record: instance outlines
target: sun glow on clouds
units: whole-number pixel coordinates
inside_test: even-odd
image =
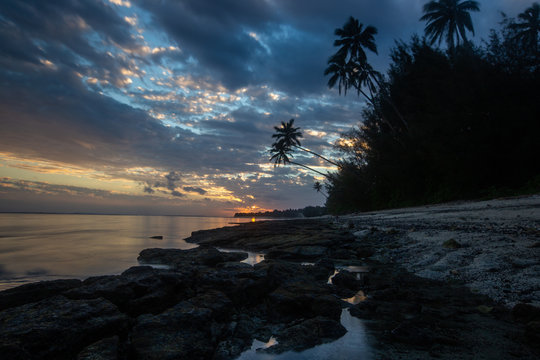
[[[17,187],[14,181],[6,181],[2,184],[2,188],[17,188],[21,191],[25,189],[31,192],[52,195],[53,193],[45,189],[53,185],[58,192],[75,195],[72,188],[88,189],[88,194],[93,189],[113,194],[122,194],[131,196],[175,199],[175,201],[194,201],[207,199],[217,202],[244,203],[243,199],[235,195],[234,192],[221,185],[216,185],[214,181],[195,175],[187,176],[185,182],[171,186],[163,182],[155,187],[151,194],[146,194],[142,191],[141,182],[154,183],[161,181],[166,177],[168,173],[157,169],[140,167],[128,168],[121,172],[112,169],[112,174],[104,170],[97,170],[89,168],[79,167],[64,163],[21,158],[8,153],[0,153],[0,161],[1,175],[6,179],[18,179]],[[174,194],[182,194],[183,196],[174,196]],[[247,199],[254,199],[251,195]],[[41,186],[37,186],[38,182]]]
[[[62,16],[71,32],[69,38],[42,38],[35,71],[49,76],[58,73],[59,91],[48,99],[44,90],[36,99],[45,98],[34,122],[59,127],[46,135],[52,137],[27,151],[0,154],[1,176],[65,187],[74,186],[133,196],[143,199],[165,199],[180,203],[209,201],[216,206],[262,206],[267,202],[276,202],[284,197],[272,190],[299,192],[299,186],[310,185],[314,178],[313,173],[290,166],[275,168],[268,161],[267,147],[271,141],[272,127],[281,121],[301,114],[318,125],[306,121],[300,124],[303,132],[317,142],[313,147],[315,151],[326,153],[330,147],[322,141],[328,133],[312,115],[319,115],[321,108],[316,96],[294,94],[274,80],[269,61],[269,73],[261,72],[261,67],[277,49],[276,43],[298,38],[293,26],[278,25],[279,31],[271,31],[256,24],[240,25],[237,35],[247,41],[248,49],[265,56],[251,58],[251,51],[246,52],[246,59],[234,58],[237,49],[224,48],[223,58],[216,57],[215,64],[209,66],[205,57],[206,43],[197,44],[175,36],[149,9],[158,4],[120,0],[97,3],[116,23],[101,23],[85,13]],[[60,99],[72,100],[78,110],[69,112],[63,108],[55,112],[48,108]],[[82,155],[66,157],[61,155],[66,144],[77,147]],[[182,180],[173,186],[163,179],[172,172],[182,173]],[[311,190],[303,190],[302,206],[312,203]],[[83,45],[71,48],[71,36]],[[70,127],[72,136],[64,136],[63,126]],[[47,2],[36,2],[52,11],[64,11],[56,8],[51,10]],[[227,79],[228,67],[239,73],[229,73],[237,79]],[[315,168],[325,172],[330,168],[317,163]],[[130,121],[118,122],[123,113]],[[52,156],[43,155],[50,145]],[[40,159],[25,155],[19,154],[39,154]],[[57,42],[62,51],[53,51]],[[312,164],[317,160],[301,157]],[[248,74],[241,69],[253,67]],[[293,205],[289,205],[276,205],[276,209]],[[108,158],[121,159],[117,163]],[[194,40],[200,34],[192,33]]]
[[[139,187],[137,182],[109,175],[103,171],[73,165],[64,163],[16,157],[12,154],[0,153],[0,162],[3,166],[2,171],[2,175],[24,180],[37,180],[51,184],[60,185],[66,184],[92,188],[97,188],[110,191],[116,191],[126,193],[139,193]]]
[[[130,1],[124,0],[109,0],[110,3],[120,6],[123,6],[129,8],[131,7],[131,5]]]

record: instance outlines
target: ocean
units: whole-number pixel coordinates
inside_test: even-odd
[[[0,291],[30,282],[68,278],[84,279],[91,276],[118,274],[132,266],[138,265],[137,256],[142,249],[155,247],[187,249],[197,247],[182,240],[191,235],[192,231],[222,227],[234,223],[251,221],[246,218],[167,216],[98,215],[59,214],[0,214]],[[163,236],[163,239],[152,239],[151,236]]]

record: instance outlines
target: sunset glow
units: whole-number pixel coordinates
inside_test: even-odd
[[[374,2],[347,2],[341,7],[325,1],[308,2],[272,1],[244,2],[107,0],[67,2],[60,7],[49,1],[8,1],[0,2],[1,41],[0,96],[0,211],[79,212],[231,215],[235,212],[252,209],[260,211],[322,205],[324,200],[313,188],[314,181],[325,181],[323,176],[292,165],[276,167],[268,161],[273,126],[293,118],[304,134],[301,145],[335,160],[339,155],[333,145],[343,132],[358,124],[365,102],[353,94],[344,97],[327,87],[323,73],[328,58],[333,52],[333,32],[350,14],[363,14],[381,30],[378,42],[380,56],[372,59],[376,69],[383,71],[388,63],[388,55],[394,37],[421,31],[420,7],[393,0],[384,6]],[[309,154],[295,153],[294,160],[324,173],[337,170]],[[501,9],[511,14],[514,8],[511,1],[500,0]],[[498,16],[497,8],[484,12],[483,16]],[[487,33],[489,29],[479,26],[478,33]]]

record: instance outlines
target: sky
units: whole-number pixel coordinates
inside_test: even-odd
[[[420,22],[424,0],[23,0],[1,0],[0,5],[0,212],[62,212],[231,216],[234,212],[295,208],[324,204],[325,197],[313,189],[314,182],[325,180],[321,176],[291,165],[276,167],[268,161],[273,127],[292,118],[303,133],[302,146],[336,159],[340,156],[332,147],[341,134],[359,123],[364,102],[354,95],[340,96],[335,89],[328,89],[323,73],[328,59],[335,52],[333,31],[353,16],[363,23],[377,27],[378,55],[370,54],[369,60],[377,70],[385,72],[389,63],[389,52],[396,40],[408,40],[414,33],[422,35],[425,23]],[[500,10],[514,17],[532,4],[533,0],[480,0],[481,12],[472,14],[476,32],[474,40],[478,45],[500,21]],[[324,172],[336,170],[316,158],[294,153],[294,159]]]

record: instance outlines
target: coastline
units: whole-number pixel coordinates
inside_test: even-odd
[[[139,262],[165,265],[160,269],[144,266],[133,267],[120,275],[36,283],[0,292],[0,349],[16,358],[87,358],[101,354],[113,359],[190,357],[204,359],[235,359],[255,341],[277,338],[278,344],[260,351],[267,353],[282,353],[292,350],[301,351],[322,343],[330,343],[345,334],[339,320],[343,307],[366,323],[372,358],[393,359],[437,358],[504,359],[515,357],[533,359],[538,357],[540,311],[537,306],[538,264],[527,261],[539,251],[537,228],[539,196],[522,199],[443,205],[345,216],[336,221],[332,218],[259,222],[211,230],[196,231],[186,240],[202,245],[192,250],[148,249],[140,253]],[[531,281],[517,283],[519,290],[490,298],[498,279],[527,277]],[[265,253],[265,261],[254,266],[237,262],[246,258],[248,254],[219,252],[213,247],[241,249]],[[479,266],[477,258],[494,253],[518,264]],[[65,334],[65,344],[53,346],[53,338]],[[484,281],[480,274],[496,276],[493,281]],[[361,292],[352,304],[341,299],[353,298]],[[486,210],[494,221],[485,222]],[[452,262],[457,258],[467,259],[467,263]]]

